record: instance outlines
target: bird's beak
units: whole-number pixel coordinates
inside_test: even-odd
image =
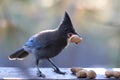
[[[76,34],[72,34],[70,38],[70,42],[73,43],[77,43],[75,44],[81,43],[83,39],[82,38],[79,34],[75,33]]]

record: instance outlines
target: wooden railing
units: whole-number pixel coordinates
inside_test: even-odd
[[[13,79],[17,80],[15,79],[19,80],[24,79],[30,80],[28,79],[50,79],[54,80],[55,79],[60,79],[58,80],[62,79],[67,80],[65,79],[69,80],[73,79],[71,80],[77,80],[75,79],[80,80],[78,79],[87,80],[85,79],[89,80],[90,79],[84,78],[78,78],[74,75],[72,73],[70,70],[70,68],[60,68],[61,72],[62,71],[67,73],[65,75],[61,75],[54,72],[52,68],[40,68],[41,71],[43,71],[41,72],[47,76],[45,78],[37,77],[36,72],[37,71],[36,68],[25,68],[11,67],[0,67],[0,79],[9,79],[13,80]],[[120,78],[106,78],[105,73],[105,71],[108,69],[102,68],[83,68],[87,70],[92,70],[96,72],[97,75],[95,79],[91,79],[94,80],[102,80],[100,79],[107,80],[120,80]],[[116,70],[120,71],[120,69],[118,68],[113,68],[110,70]]]

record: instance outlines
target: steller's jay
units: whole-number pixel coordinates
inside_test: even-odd
[[[55,72],[61,74],[65,74],[65,72],[61,72],[59,68],[55,65],[51,59],[51,58],[56,56],[57,55],[64,49],[67,44],[69,38],[73,35],[77,35],[81,38],[80,35],[79,36],[75,31],[75,29],[74,29],[71,21],[69,16],[67,12],[65,12],[64,17],[59,26],[56,28],[52,30],[48,30],[42,31],[32,36],[25,44],[24,46],[23,44],[23,47],[15,52],[9,56],[9,59],[12,60],[21,60],[23,59],[30,54],[30,53],[35,55],[36,62],[37,68],[37,75],[40,77],[45,77],[44,73],[43,75],[39,68],[39,60],[46,59],[52,64]]]

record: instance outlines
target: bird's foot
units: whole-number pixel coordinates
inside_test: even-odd
[[[58,69],[54,69],[54,73],[55,72],[59,74],[65,75],[66,73],[67,72],[63,72]]]
[[[45,75],[38,71],[37,74],[38,78],[39,77],[45,78]]]

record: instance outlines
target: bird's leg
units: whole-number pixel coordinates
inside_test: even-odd
[[[63,75],[67,72],[61,72],[59,68],[55,65],[51,59],[48,59],[48,61],[52,64],[54,68],[54,72],[58,73],[59,74],[63,74]]]
[[[43,77],[44,79],[45,75],[43,74],[42,73],[39,69],[39,59],[36,59],[37,71],[37,76],[39,77]]]

